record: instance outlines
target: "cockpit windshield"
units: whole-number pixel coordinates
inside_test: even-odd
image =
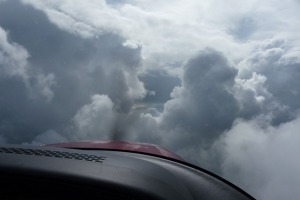
[[[258,199],[294,199],[300,196],[300,183],[298,153],[300,149],[300,119],[299,115],[300,101],[300,0],[281,1],[277,0],[252,1],[188,0],[159,1],[151,0],[0,0],[0,144],[15,144],[36,145],[86,141],[124,141],[154,144],[174,152],[188,162],[209,170],[234,183]]]

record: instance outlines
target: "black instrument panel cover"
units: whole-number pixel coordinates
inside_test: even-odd
[[[8,197],[23,197],[23,199],[49,199],[76,198],[127,199],[168,199],[172,200],[195,199],[254,199],[249,195],[240,191],[212,176],[189,166],[174,161],[152,156],[124,152],[110,151],[92,151],[60,148],[56,147],[48,147],[44,146],[40,147],[17,145],[0,145],[0,199],[18,199]]]

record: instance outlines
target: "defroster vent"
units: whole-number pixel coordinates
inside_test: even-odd
[[[84,154],[67,152],[57,151],[45,150],[25,148],[6,148],[0,147],[0,153],[15,154],[35,155],[38,156],[53,157],[62,158],[80,160],[95,162],[99,162],[102,163],[105,159],[106,157],[94,155]]]

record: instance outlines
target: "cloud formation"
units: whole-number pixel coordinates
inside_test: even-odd
[[[55,84],[55,76],[51,73],[46,75],[42,73],[40,69],[34,69],[28,64],[27,60],[29,56],[28,52],[21,46],[16,43],[9,43],[7,34],[0,26],[0,59],[1,75],[4,77],[13,77],[20,78],[24,82],[25,86],[28,90],[30,96],[34,98],[35,96],[40,95],[44,97],[48,102],[52,99],[54,94],[51,87]]]
[[[234,79],[237,73],[235,69],[229,65],[227,60],[221,53],[211,49],[206,49],[200,52],[195,57],[190,59],[184,66],[183,80],[182,87],[175,87],[171,95],[174,98],[165,103],[162,116],[163,126],[169,130],[178,130],[177,136],[175,136],[177,142],[182,146],[193,141],[197,141],[205,144],[206,140],[215,140],[222,131],[229,128],[236,117],[238,110],[237,102],[230,90],[234,84]],[[186,132],[190,135],[187,137]]]
[[[114,104],[107,96],[103,95],[94,95],[91,99],[91,103],[83,106],[78,110],[73,119],[74,127],[74,133],[78,133],[76,140],[81,140],[87,138],[91,140],[109,140],[111,131],[114,124],[114,113],[113,108]]]
[[[300,30],[299,1],[289,0],[284,2],[277,0],[255,1],[249,0],[243,2],[214,0],[209,2],[192,0],[185,1],[177,0],[172,2],[124,0],[116,1],[85,0],[87,1],[61,0],[16,0],[0,1],[0,143],[22,143],[39,144],[81,140],[114,139],[155,143],[175,151],[187,160],[213,171],[233,181],[259,199],[291,199],[298,195],[299,176],[295,176],[299,167],[296,155],[299,138],[296,134],[299,126],[300,64],[300,40],[298,34]]]
[[[260,199],[295,199],[300,195],[298,188],[300,180],[297,174],[300,164],[298,159],[299,145],[300,140],[298,132],[300,124],[299,116],[297,119],[283,124],[277,127],[267,126],[263,128],[258,125],[257,118],[250,121],[237,120],[231,130],[224,134],[217,145],[224,159],[221,166],[224,176],[244,188],[248,188],[249,192]]]

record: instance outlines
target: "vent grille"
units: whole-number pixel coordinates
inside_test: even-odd
[[[50,157],[63,158],[70,159],[81,160],[94,162],[98,162],[102,163],[104,161],[106,157],[93,155],[83,154],[77,153],[63,152],[59,151],[43,150],[34,149],[16,148],[6,148],[0,147],[0,153],[17,154],[32,155]]]

